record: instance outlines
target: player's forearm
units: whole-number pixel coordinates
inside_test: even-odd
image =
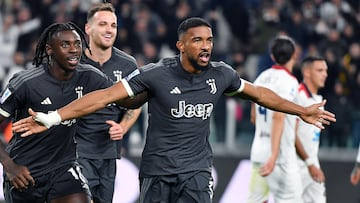
[[[295,145],[296,151],[299,157],[304,161],[308,158],[308,155],[305,150],[298,136],[296,134],[295,139]]]
[[[122,119],[120,123],[122,127],[123,125],[127,130],[131,128],[135,123],[141,113],[141,108],[137,108],[139,109],[131,109],[127,110]]]
[[[298,133],[299,123],[300,122],[297,118],[295,126],[295,147],[297,155],[304,161],[307,159],[308,159],[308,154],[307,154],[303,145],[299,137],[297,131]]]
[[[60,116],[62,121],[80,117],[86,115],[102,108],[106,107],[107,104],[105,102],[106,100],[102,99],[105,97],[104,90],[100,90],[98,91],[92,92],[78,99],[73,101],[64,107],[59,109],[58,112]]]
[[[285,115],[282,113],[278,112],[274,112],[274,114],[272,120],[272,126],[270,140],[271,138],[271,150],[272,156],[276,158],[277,159],[280,150],[280,146],[282,134],[283,132]]]
[[[62,121],[83,116],[89,114],[105,107],[110,103],[116,102],[118,100],[128,97],[128,95],[123,86],[121,82],[119,82],[108,88],[95,91],[87,94],[80,98],[73,101],[64,107],[58,110],[58,114],[60,115]]]
[[[5,150],[3,145],[1,143],[0,150],[0,161],[3,166],[3,167],[6,171],[8,168],[8,164],[13,162],[13,161],[9,155]]]
[[[294,115],[301,115],[305,113],[305,107],[301,106],[282,98],[274,92],[271,90],[266,88],[260,87],[256,87],[258,88],[259,96],[255,101],[259,103],[261,105],[273,110],[282,112]]]
[[[139,94],[132,98],[128,98],[117,101],[117,105],[122,106],[129,109],[137,109],[139,108],[148,101],[148,94],[147,92],[143,92]]]
[[[250,122],[255,125],[256,121],[255,105],[256,104],[252,102],[251,104],[250,117]]]

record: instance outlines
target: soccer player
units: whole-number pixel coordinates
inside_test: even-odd
[[[82,171],[88,182],[94,203],[108,203],[112,202],[114,191],[116,172],[116,159],[120,159],[121,155],[121,140],[135,122],[140,113],[141,109],[127,110],[111,103],[104,108],[94,113],[80,118],[76,132],[76,136],[78,157],[78,161],[82,167]],[[131,56],[113,46],[117,32],[117,20],[114,7],[109,3],[98,4],[88,11],[87,20],[85,27],[85,31],[88,37],[90,49],[85,50],[85,54],[80,61],[83,63],[90,64],[106,74],[111,79],[115,82],[119,82],[124,77],[137,70],[137,65],[135,59]]]
[[[274,196],[275,202],[288,202],[294,203],[301,202],[301,180],[298,174],[298,168],[295,146],[295,125],[296,117],[282,112],[274,111],[260,104],[253,104],[251,118],[255,125],[255,134],[252,145],[250,158],[252,163],[252,171],[249,186],[249,190],[248,203],[256,203],[268,201],[270,191]],[[273,39],[270,43],[270,55],[275,64],[270,68],[262,72],[256,79],[253,84],[268,88],[275,92],[281,97],[290,101],[295,101],[299,84],[297,79],[291,73],[296,60],[296,46],[293,40],[287,36],[281,35]]]
[[[82,116],[103,108],[109,103],[133,96],[144,91],[148,91],[148,102],[149,120],[145,145],[142,155],[140,170],[140,202],[144,203],[153,202],[194,202],[211,203],[213,194],[213,180],[211,175],[212,163],[212,150],[209,142],[210,118],[214,106],[222,94],[236,96],[249,99],[269,108],[297,115],[308,122],[323,128],[322,124],[328,124],[336,120],[332,113],[318,109],[326,103],[324,102],[307,107],[301,106],[283,99],[271,90],[256,86],[240,78],[234,69],[225,63],[210,61],[213,44],[213,36],[210,24],[202,18],[193,17],[184,20],[178,27],[178,40],[176,44],[180,54],[176,56],[162,59],[158,62],[146,65],[140,68],[139,74],[132,74],[110,88],[90,93],[55,112],[47,114],[28,109],[32,116],[17,122],[13,124],[13,130],[23,132],[22,136],[27,136],[44,130],[58,124],[63,120]]]
[[[322,203],[326,203],[325,188],[325,177],[320,167],[320,163],[318,158],[318,154],[320,137],[320,129],[314,126],[297,119],[296,132],[296,148],[301,159],[299,159],[300,172],[303,189],[302,196],[305,203],[311,202]],[[318,95],[318,90],[323,87],[324,87],[327,76],[327,70],[328,68],[325,60],[321,57],[309,56],[303,60],[301,68],[302,70],[303,79],[298,89],[298,94],[295,99],[298,104],[306,106],[323,101],[322,95]],[[302,148],[306,152],[302,153]],[[299,154],[299,146],[301,150]]]
[[[16,121],[29,116],[27,109],[31,106],[35,111],[50,112],[55,111],[63,106],[89,92],[111,86],[113,82],[92,66],[78,64],[83,51],[83,43],[88,47],[85,34],[74,24],[70,22],[61,24],[52,24],[43,31],[36,48],[36,54],[33,61],[35,67],[18,73],[14,75],[7,86],[1,94],[0,119],[11,118]],[[11,203],[36,203],[40,202],[59,203],[89,203],[91,194],[86,179],[82,174],[76,159],[76,144],[74,140],[76,125],[76,119],[65,119],[57,126],[45,132],[37,133],[36,136],[24,138],[18,133],[14,134],[6,148],[0,147],[0,160],[3,166],[5,175],[4,184],[4,191],[5,201]]]

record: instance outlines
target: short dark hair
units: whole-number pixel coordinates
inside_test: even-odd
[[[114,13],[115,13],[115,9],[111,3],[100,3],[102,4],[98,4],[93,7],[88,11],[87,16],[87,21],[89,21],[95,14],[96,13],[100,11],[108,11]]]
[[[315,56],[311,55],[306,57],[302,60],[301,66],[302,68],[303,70],[303,68],[308,66],[316,61],[325,61],[325,58],[320,56]]]
[[[276,63],[282,65],[286,64],[291,58],[295,51],[295,43],[290,37],[282,35],[283,36],[278,36],[273,39],[270,44],[270,51],[273,56]]]
[[[179,37],[186,32],[187,32],[188,29],[195,27],[203,26],[207,26],[207,27],[211,28],[210,22],[209,24],[205,19],[198,17],[191,17],[186,19],[179,25],[177,32],[178,36]]]
[[[310,55],[306,57],[302,60],[302,63],[305,63],[310,62],[311,63],[315,61],[324,61],[325,59],[324,57],[318,56]]]

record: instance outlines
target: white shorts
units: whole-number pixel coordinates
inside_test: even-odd
[[[269,196],[269,191],[273,194],[275,203],[303,203],[301,196],[302,192],[302,184],[298,166],[295,164],[291,165],[287,164],[276,164],[273,171],[270,175],[265,178],[259,175],[259,168],[264,164],[257,163],[253,163],[252,173],[250,180],[250,188],[248,200],[248,203],[257,203],[267,201]]]
[[[247,199],[247,203],[259,203],[266,202],[269,198],[270,189],[269,187],[266,179],[260,175],[258,171],[259,171],[260,165],[258,164],[252,163],[252,168],[250,180],[249,185],[249,195]]]

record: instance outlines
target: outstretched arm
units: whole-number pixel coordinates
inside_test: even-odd
[[[139,94],[138,94],[132,98],[128,98],[120,100],[116,102],[117,105],[122,106],[129,109],[137,109],[139,108],[148,101],[148,91],[147,93],[146,91]]]
[[[253,85],[252,83],[246,82],[243,91],[238,95],[242,98],[249,99],[263,106],[273,110],[299,116],[303,120],[308,123],[312,124],[321,129],[325,129],[324,128],[323,124],[328,125],[332,122],[336,121],[334,114],[325,110],[319,109],[325,105],[326,101],[319,103],[306,107],[301,106],[292,102],[282,98],[274,92],[266,88]]]
[[[13,130],[16,132],[24,132],[21,136],[26,136],[44,131],[54,125],[58,125],[62,121],[80,117],[91,113],[97,110],[104,108],[107,104],[112,103],[125,98],[129,96],[122,82],[119,82],[108,88],[94,91],[85,95],[82,97],[73,101],[67,105],[51,113],[46,114],[39,112],[33,112],[30,108],[29,111],[30,117],[20,120],[13,124]]]
[[[74,118],[78,118],[85,115],[89,114],[98,110],[106,107],[110,103],[117,102],[117,101],[128,97],[128,93],[126,91],[122,82],[118,82],[108,88],[94,91],[87,94],[80,98],[73,101],[64,107],[59,109],[58,112],[61,118],[61,121],[68,120]]]

